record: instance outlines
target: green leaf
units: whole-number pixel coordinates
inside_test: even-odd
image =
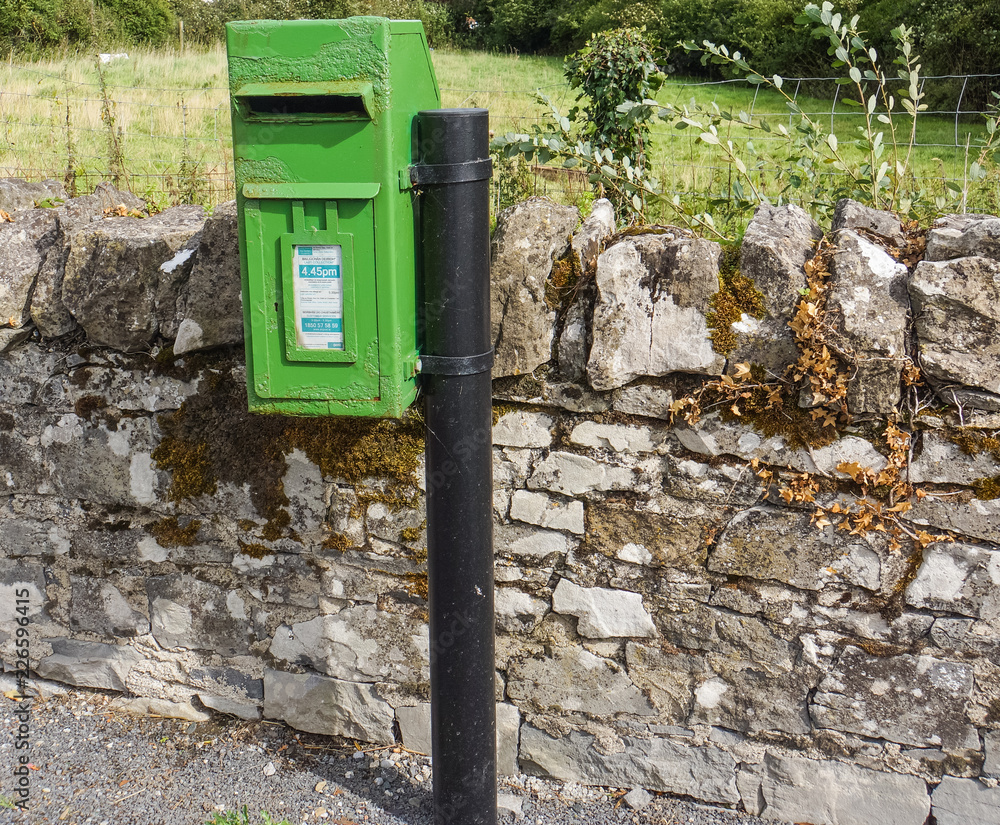
[[[827,142],[832,151],[836,154],[838,147],[838,141],[836,135],[832,133],[827,136]]]
[[[638,194],[632,196],[631,202],[632,206],[637,213],[641,213],[643,209],[642,201]]]
[[[699,135],[699,139],[703,142],[712,145],[719,145],[720,143],[719,139],[716,135],[709,132],[703,132]]]
[[[851,67],[849,71],[849,75],[851,80],[856,84],[860,83],[862,78],[860,70],[856,67]]]
[[[765,82],[765,79],[760,74],[752,73],[746,77],[746,81],[751,84],[755,85],[759,85]]]
[[[772,77],[772,81],[775,87],[780,90],[782,88],[783,78],[776,74]]]

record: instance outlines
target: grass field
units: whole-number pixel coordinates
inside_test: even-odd
[[[0,176],[57,177],[85,192],[113,172],[124,174],[123,185],[159,205],[183,201],[215,203],[232,197],[232,162],[225,52],[222,46],[205,51],[142,51],[99,68],[95,56],[71,55],[22,65],[11,59],[0,66]],[[534,101],[537,89],[565,112],[576,98],[563,80],[561,59],[438,50],[432,54],[445,106],[482,106],[491,110],[491,128],[498,133],[530,131],[532,125],[545,122],[545,109]],[[941,113],[920,116],[913,168],[932,193],[945,192],[945,178],[963,185],[976,138],[984,133],[983,121]],[[661,123],[654,127],[653,168],[666,190],[697,198],[718,191],[733,171],[710,147],[695,142],[694,130],[679,132]],[[657,98],[680,106],[693,99],[704,106],[714,101],[722,108],[767,116],[772,124],[794,125],[777,94],[742,83],[701,84],[672,77]],[[805,91],[833,94],[834,84],[813,84],[796,92],[799,105],[836,133],[842,145],[849,144],[861,117],[856,110]],[[580,196],[584,184],[568,185],[559,175],[535,175],[529,183],[532,190],[571,200]],[[1000,207],[996,173],[970,191],[969,208],[985,211]],[[779,156],[762,175],[762,184],[772,198],[781,179]],[[729,135],[737,144],[747,136],[738,127]],[[768,150],[757,134],[758,149]]]

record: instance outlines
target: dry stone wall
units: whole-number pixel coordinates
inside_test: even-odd
[[[782,820],[830,825],[922,825],[932,811],[939,825],[1000,822],[1000,248],[1000,219],[983,216],[943,217],[924,236],[890,216],[844,201],[827,234],[796,206],[760,207],[739,249],[722,247],[674,228],[615,232],[609,204],[600,201],[581,226],[575,210],[534,199],[501,215],[493,242],[496,423],[494,433],[498,739],[501,771],[682,794]],[[171,209],[152,217],[111,188],[49,208],[31,208],[43,195],[3,181],[0,206],[13,217],[0,230],[0,659],[14,662],[13,590],[31,592],[32,665],[41,677],[124,693],[141,707],[198,719],[209,709],[248,718],[277,718],[303,730],[429,750],[428,667],[422,436],[419,422],[252,417],[246,412],[234,210]]]

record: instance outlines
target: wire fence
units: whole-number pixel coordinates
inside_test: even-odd
[[[228,88],[222,85],[134,86],[76,78],[31,67],[8,64],[0,69],[0,176],[62,179],[71,192],[91,191],[100,180],[111,179],[156,203],[198,202],[210,205],[233,197],[234,187]],[[1000,75],[925,76],[920,90],[932,104],[918,119],[914,145],[925,161],[917,173],[941,180],[963,180],[968,166],[970,149],[984,132],[983,111],[972,107],[969,85],[1000,88]],[[445,106],[482,106],[491,109],[491,126],[495,132],[529,132],[551,117],[537,99],[543,94],[563,113],[575,103],[575,93],[562,83],[553,83],[533,89],[442,87]],[[719,107],[793,129],[796,117],[777,94],[742,80],[669,80],[658,95],[660,102],[682,106],[692,99],[703,105],[715,102]],[[681,132],[662,124],[652,130],[660,176],[669,190],[691,192],[729,170],[702,147],[695,147],[691,130]],[[782,87],[804,113],[847,140],[864,118],[862,111],[845,103],[845,89],[832,77],[785,78]],[[536,180],[562,180],[564,186],[571,176],[536,171]],[[784,138],[757,132],[752,139],[762,145]]]

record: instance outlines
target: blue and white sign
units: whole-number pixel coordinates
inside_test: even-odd
[[[345,348],[343,327],[342,247],[338,245],[293,245],[294,295],[294,306],[297,343],[305,349],[330,349],[341,350]]]

